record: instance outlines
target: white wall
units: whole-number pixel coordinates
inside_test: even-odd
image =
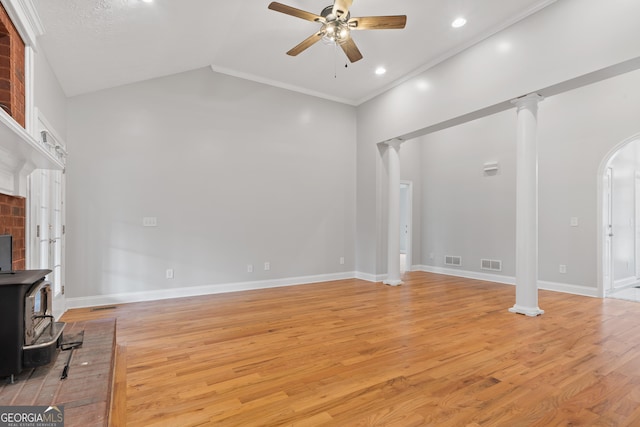
[[[67,233],[67,284],[69,297],[80,297],[338,273],[353,272],[355,265],[355,108],[201,69],[73,98],[69,102],[68,218]],[[157,217],[158,227],[142,227],[142,217]],[[165,269],[175,270],[175,280],[165,279]],[[271,262],[271,271],[263,271],[263,262]],[[254,265],[254,273],[247,273],[247,264]],[[345,265],[339,265],[339,257],[345,257]]]
[[[546,99],[539,106],[538,120],[539,176],[539,278],[545,287],[596,295],[597,285],[598,206],[597,189],[600,168],[611,150],[623,141],[640,132],[638,113],[640,109],[640,71],[636,71]],[[515,234],[515,144],[516,114],[514,109],[422,137],[422,263],[427,266],[442,266],[442,255],[462,255],[464,270],[479,272],[479,258],[503,259],[503,276],[514,276]],[[494,177],[482,177],[482,164],[488,161],[499,161],[501,173]],[[559,273],[559,264],[567,265],[567,274]],[[571,227],[570,221],[572,217],[578,218],[578,227]]]
[[[35,56],[35,73],[34,104],[46,118],[48,122],[52,125],[57,133],[61,138],[66,139],[67,131],[67,100],[57,78],[53,72],[43,51],[40,49]]]

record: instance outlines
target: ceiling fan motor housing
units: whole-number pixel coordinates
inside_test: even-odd
[[[343,15],[337,16],[333,15],[333,5],[332,5],[325,7],[322,11],[320,15],[328,21],[339,20],[347,22],[350,18],[350,13],[348,10],[345,16],[343,12]]]

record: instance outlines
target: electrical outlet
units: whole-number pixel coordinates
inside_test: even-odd
[[[345,263],[345,259],[344,257],[340,257],[339,261],[340,265],[344,265]]]
[[[252,264],[248,264],[247,267],[247,271],[248,273],[252,273],[253,271],[253,266]]]
[[[169,279],[173,279],[174,277],[174,270],[172,269],[167,269],[166,272],[166,278]]]
[[[576,217],[571,217],[570,220],[570,226],[573,227],[578,227],[578,218]]]
[[[564,274],[568,273],[567,272],[567,266],[565,265],[559,265],[559,273]]]
[[[264,270],[266,271],[270,270],[270,262],[265,262],[264,265]]]

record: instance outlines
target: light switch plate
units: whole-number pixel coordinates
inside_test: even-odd
[[[143,217],[143,226],[146,227],[156,227],[157,225],[157,217]]]

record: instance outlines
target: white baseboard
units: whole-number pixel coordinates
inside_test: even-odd
[[[623,279],[615,280],[613,284],[614,288],[622,288],[631,286],[636,284],[639,282],[638,278],[634,276],[633,276],[628,277]]]
[[[504,284],[515,285],[515,278],[513,277],[494,274],[468,271],[448,268],[423,265],[416,265],[414,271],[421,271],[453,276],[500,283]]]
[[[293,286],[354,278],[370,282],[382,282],[387,275],[377,275],[360,272],[345,272],[329,274],[258,281],[231,283],[167,289],[71,298],[66,298],[66,308],[68,309],[157,300],[205,295],[289,286]],[[413,265],[411,271],[421,271],[512,285],[515,284],[515,277],[423,265]],[[539,289],[549,290],[585,296],[598,297],[597,289],[583,286],[544,281],[539,281]]]
[[[597,288],[592,288],[584,286],[576,285],[545,281],[538,281],[538,288],[540,289],[553,291],[560,292],[577,295],[593,297],[600,298]]]
[[[92,296],[73,298],[66,298],[66,309],[92,307],[97,306],[177,298],[205,295],[261,289],[309,284],[323,282],[356,278],[358,274],[355,271],[320,275],[247,282],[242,282],[167,289]]]
[[[355,278],[371,282],[382,282],[387,276],[386,274],[382,275],[376,275],[367,273],[359,272],[355,272]]]
[[[466,278],[493,282],[512,285],[515,285],[515,277],[486,273],[468,271],[448,268],[421,265],[415,267],[415,271],[421,271]],[[540,289],[592,297],[599,297],[597,288],[587,287],[585,286],[538,280],[538,288]]]

